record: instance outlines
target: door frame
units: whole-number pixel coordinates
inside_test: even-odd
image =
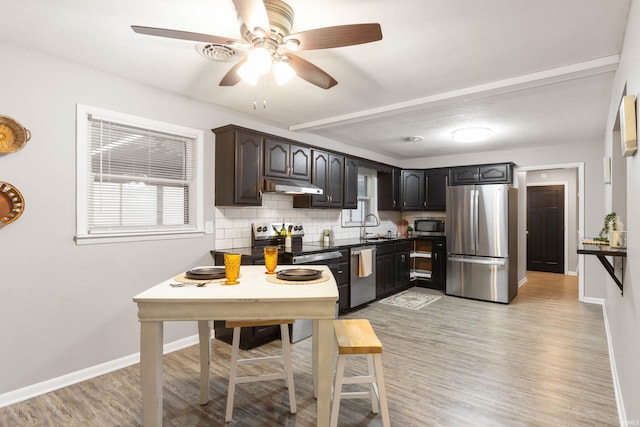
[[[568,212],[569,208],[568,191],[568,181],[549,181],[551,182],[538,183],[534,183],[530,184],[527,181],[527,189],[530,187],[561,186],[563,186],[564,205],[563,222],[563,233],[564,237],[563,248],[563,264],[564,262],[563,273],[565,275],[569,274],[568,269]],[[527,203],[527,209],[526,214],[528,215],[529,207]],[[527,228],[527,235],[528,233],[528,226]],[[527,260],[528,258],[528,252],[527,254]]]
[[[577,169],[578,175],[578,182],[577,195],[578,199],[576,205],[578,216],[578,242],[581,242],[584,237],[584,230],[585,222],[584,218],[585,212],[585,162],[577,162],[573,163],[554,164],[531,166],[515,166],[514,174],[520,172],[528,172],[551,169]],[[580,254],[578,257],[578,264],[577,269],[579,288],[579,301],[585,302],[584,289],[584,255]]]

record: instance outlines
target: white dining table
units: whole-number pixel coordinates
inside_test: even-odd
[[[176,281],[169,279],[137,295],[133,299],[138,306],[138,316],[140,323],[140,365],[143,405],[143,426],[162,426],[163,416],[163,387],[162,382],[163,360],[163,326],[166,321],[198,321],[201,372],[200,377],[200,403],[206,403],[208,399],[209,372],[211,357],[211,320],[228,320],[313,319],[312,345],[314,393],[317,399],[317,426],[329,426],[334,349],[333,324],[338,296],[338,291],[335,279],[327,266],[313,265],[313,269],[321,269],[330,279],[320,283],[277,284],[266,281],[265,266],[243,266],[240,270],[240,283],[236,285],[226,285],[220,282],[208,284],[202,287],[191,285],[180,287],[169,286]]]

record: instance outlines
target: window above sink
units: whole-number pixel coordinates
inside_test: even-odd
[[[358,184],[357,209],[343,209],[341,212],[341,219],[342,227],[362,227],[363,221],[369,214],[373,214],[378,217],[377,204],[377,171],[370,169],[360,167],[358,170]],[[369,218],[366,225],[373,227],[377,225],[373,218]]]

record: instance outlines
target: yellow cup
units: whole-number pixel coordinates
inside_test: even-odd
[[[230,285],[234,285],[239,283],[238,279],[239,275],[242,254],[230,254],[226,253],[228,254],[224,254],[224,259],[226,280],[225,284]]]
[[[278,252],[278,247],[265,247],[264,250],[265,266],[267,270],[266,274],[274,274],[277,266]]]

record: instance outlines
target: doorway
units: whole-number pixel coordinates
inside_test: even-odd
[[[549,185],[527,187],[527,270],[564,274],[565,270],[564,259],[565,246],[564,231],[565,226],[564,221],[565,215],[564,211],[565,195],[564,185]]]
[[[578,242],[584,237],[585,219],[585,166],[583,162],[570,163],[548,164],[542,165],[518,166],[515,170],[516,183],[519,189],[518,204],[519,208],[518,221],[518,276],[519,284],[522,285],[527,282],[527,191],[527,186],[563,185],[565,189],[565,222],[564,240],[565,252],[564,256],[565,274],[578,276],[579,294],[579,301],[585,301],[584,290],[584,255],[577,255]]]

